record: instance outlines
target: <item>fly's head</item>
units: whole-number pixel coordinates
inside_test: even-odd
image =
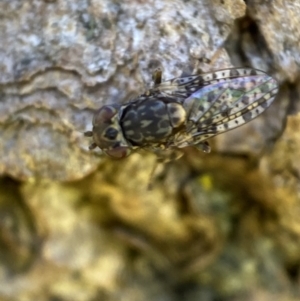
[[[126,157],[130,154],[131,150],[130,146],[124,137],[122,129],[119,122],[119,108],[111,105],[107,105],[102,107],[97,111],[95,112],[93,120],[93,127],[92,131],[85,132],[85,135],[93,138],[93,142],[89,148],[92,149],[98,147],[105,153],[110,156],[114,158],[122,158]]]

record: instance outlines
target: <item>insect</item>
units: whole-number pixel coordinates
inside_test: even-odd
[[[95,112],[93,120],[93,130],[85,132],[85,136],[92,137],[93,141],[89,148],[93,149],[98,147],[109,156],[116,158],[123,158],[127,156],[133,151],[141,149],[157,152],[172,149],[179,149],[189,146],[194,146],[209,153],[210,149],[207,139],[240,126],[254,119],[268,108],[274,99],[278,91],[278,84],[276,80],[262,71],[250,68],[231,68],[197,75],[193,75],[175,78],[165,82],[161,82],[161,72],[157,71],[154,77],[154,86],[130,102],[120,105],[105,105]]]

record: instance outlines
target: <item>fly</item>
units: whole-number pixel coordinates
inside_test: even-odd
[[[197,75],[193,75],[175,78],[161,83],[161,72],[157,71],[154,77],[154,86],[130,102],[120,105],[106,105],[97,110],[94,115],[92,131],[85,132],[85,136],[92,137],[93,141],[89,148],[93,149],[98,147],[109,156],[116,158],[124,158],[134,151],[141,149],[157,152],[172,149],[179,149],[189,146],[194,146],[206,152],[211,151],[207,139],[233,129],[251,121],[265,111],[273,101],[278,91],[278,84],[276,80],[262,71],[250,68],[231,68]]]

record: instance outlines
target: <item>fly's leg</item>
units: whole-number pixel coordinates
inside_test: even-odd
[[[199,74],[204,73],[202,69],[201,68],[201,64],[214,65],[214,64],[221,54],[222,50],[222,48],[219,48],[213,55],[211,58],[208,58],[204,56],[197,59],[193,73],[194,74]]]
[[[159,67],[155,69],[152,74],[152,78],[153,84],[152,82],[150,90],[148,90],[144,93],[147,95],[147,94],[151,94],[151,90],[153,89],[162,83],[162,69]]]
[[[93,136],[93,132],[91,131],[86,131],[85,133],[84,131],[84,136],[87,137],[92,137]],[[95,143],[93,143],[89,146],[89,150],[92,150],[96,148],[97,146],[97,144]]]
[[[85,133],[84,131],[84,136],[87,137],[92,137],[93,136],[93,132],[91,131],[86,131]]]
[[[156,162],[154,164],[149,177],[149,183],[147,189],[150,190],[151,190],[153,186],[153,182],[155,177],[159,172],[162,167],[167,163],[178,159],[183,156],[183,152],[181,150],[177,149],[176,150],[172,149],[173,150],[165,150],[159,151],[161,150],[156,150],[154,151],[157,156]]]
[[[202,57],[197,60],[201,63],[210,64],[212,63],[212,60],[208,58],[204,57]]]
[[[147,190],[152,190],[153,186],[153,182],[156,174],[157,174],[158,168],[163,164],[157,161],[154,164],[149,176],[149,181],[148,183]]]
[[[156,68],[158,69],[155,69],[152,75],[152,79],[154,83],[154,86],[156,86],[160,84],[161,84],[162,80],[162,72],[161,68]]]
[[[194,145],[195,148],[201,151],[206,153],[210,153],[211,152],[211,148],[208,142],[206,141],[205,141]]]

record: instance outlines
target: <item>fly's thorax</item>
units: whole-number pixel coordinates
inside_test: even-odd
[[[94,114],[93,123],[93,131],[92,129],[94,143],[102,150],[109,155],[116,158],[122,158],[128,156],[130,153],[130,146],[124,137],[119,121],[120,119],[119,115],[120,109],[119,107],[107,105],[102,107]]]
[[[169,137],[173,135],[174,131],[185,123],[186,117],[186,112],[180,104],[173,102],[167,102],[160,99],[147,99],[143,101],[129,104],[124,110],[120,123],[125,137],[131,143],[136,146],[146,146],[155,143],[163,143],[167,141]]]

